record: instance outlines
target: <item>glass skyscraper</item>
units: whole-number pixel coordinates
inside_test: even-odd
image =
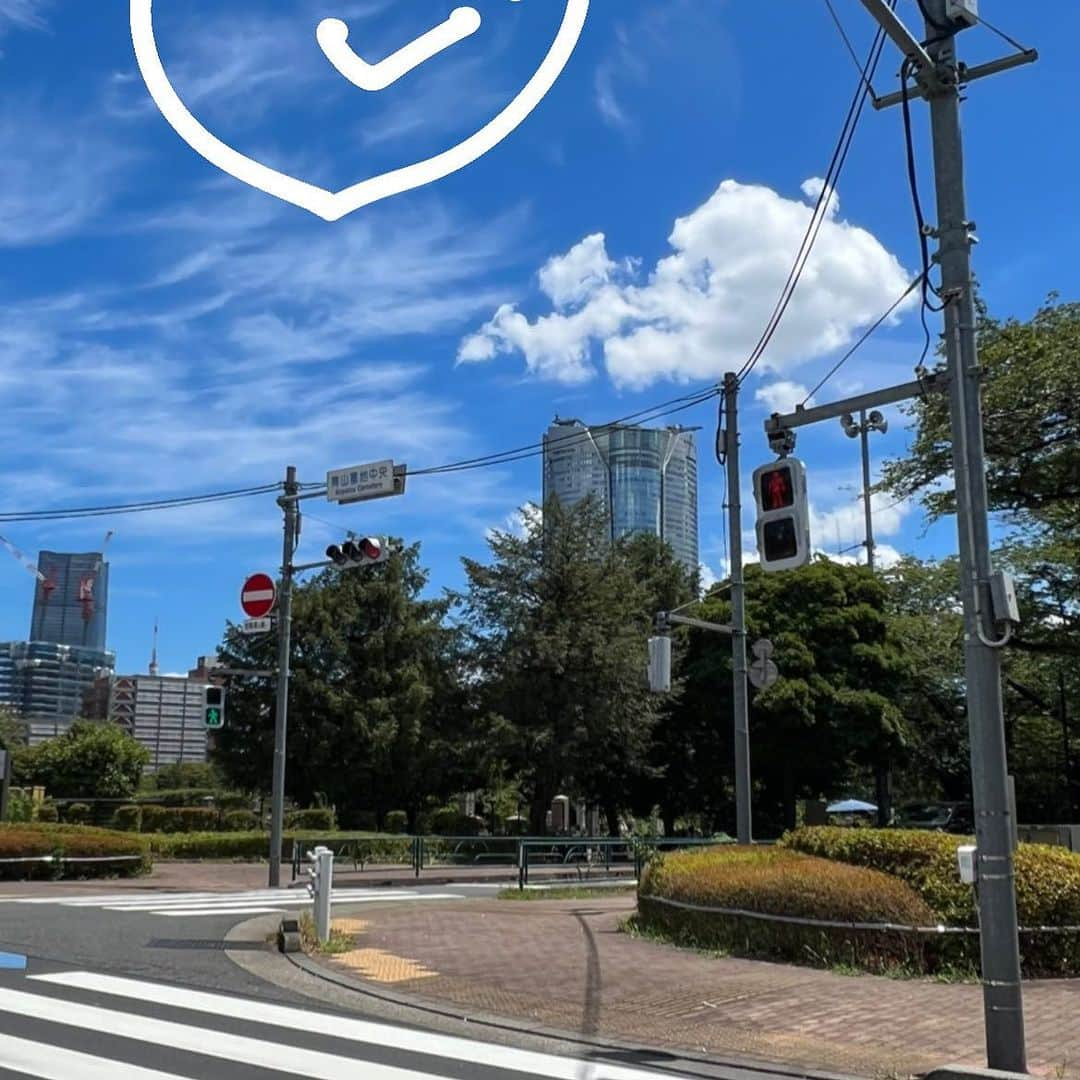
[[[35,591],[30,640],[36,642],[48,642],[102,651],[106,649],[106,632],[108,577],[108,566],[101,553],[71,554],[42,551],[39,556],[38,569],[44,580],[39,580]]]
[[[590,427],[577,420],[555,420],[544,437],[543,472],[544,502],[553,497],[569,507],[591,495],[605,511],[613,539],[639,532],[653,533],[665,540],[688,569],[695,574],[699,571],[697,450],[693,432],[682,428],[655,429],[617,425]]]
[[[42,551],[37,565],[41,576],[35,588],[29,641],[0,643],[0,703],[9,706],[24,722],[31,745],[64,732],[84,711],[84,697],[98,679],[114,670],[116,657],[106,649],[106,628],[108,568],[101,553],[73,554]]]

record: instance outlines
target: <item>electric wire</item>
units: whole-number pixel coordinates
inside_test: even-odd
[[[920,274],[912,280],[905,290],[881,316],[873,323],[844,355],[840,358],[820,381],[809,391],[800,404],[803,408],[807,403],[840,369],[851,357],[888,319],[907,298],[921,283],[923,275]]]
[[[867,96],[866,87],[871,84],[884,47],[886,35],[880,27],[872,44],[825,177],[820,193],[790,272],[771,315],[755,347],[737,374],[740,384],[750,375],[768,348],[785,314],[798,285],[824,222],[852,143]],[[891,0],[890,7],[895,8],[896,0]]]
[[[0,523],[28,523],[73,520],[104,516],[134,514],[224,502],[277,492],[282,488],[280,482],[247,488],[196,495],[143,501],[137,503],[115,504],[16,512],[0,512]]]
[[[862,64],[850,39],[839,17],[831,0],[824,0],[829,13],[855,66],[860,78],[864,82],[872,100],[877,101],[877,96],[870,81],[866,78]]]
[[[1031,51],[1008,34],[988,21],[980,15],[981,14],[977,16],[979,23],[1001,38],[1020,52],[1025,53]]]

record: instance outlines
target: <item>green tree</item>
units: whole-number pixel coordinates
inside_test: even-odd
[[[748,634],[751,640],[765,636],[773,642],[780,679],[770,688],[752,693],[751,756],[757,834],[764,835],[794,825],[798,798],[838,795],[846,785],[888,767],[902,755],[909,739],[903,715],[895,701],[903,676],[903,660],[888,634],[886,585],[866,568],[845,566],[820,558],[805,568],[781,574],[764,574],[757,566],[746,569]],[[705,733],[697,783],[704,802],[730,826],[733,759],[730,644],[725,638],[705,631],[691,630],[684,669],[686,685],[681,709],[690,730]],[[701,617],[718,623],[730,623],[730,602],[718,588],[703,602]]]
[[[627,550],[642,561],[648,558],[642,547],[610,543],[603,511],[589,499],[569,509],[552,499],[543,511],[527,514],[524,536],[499,531],[490,537],[491,562],[463,560],[469,588],[458,600],[470,643],[470,663],[476,677],[491,753],[504,759],[521,784],[530,807],[530,828],[540,832],[553,796],[565,792],[603,807],[610,831],[617,832],[620,812],[632,806],[653,770],[649,760],[651,736],[661,706],[645,685],[646,647],[654,598],[636,576]]]
[[[45,787],[48,794],[57,798],[97,798],[120,799],[131,797],[138,788],[143,769],[150,759],[149,751],[116,724],[81,720],[76,720],[66,732],[35,747],[27,765],[28,782]]]
[[[455,631],[444,624],[448,601],[422,598],[427,579],[419,564],[419,547],[397,549],[387,562],[358,570],[328,569],[296,589],[293,602],[292,663],[287,754],[287,795],[305,806],[321,797],[337,807],[341,821],[348,826],[358,813],[407,809],[413,824],[429,798],[446,797],[460,781],[460,764],[454,752],[464,706]],[[274,699],[272,682],[255,678],[238,678],[230,684],[226,726],[218,735],[214,758],[232,784],[248,791],[269,789],[273,749]],[[219,653],[229,668],[274,668],[274,644],[269,638],[248,638],[230,629]]]

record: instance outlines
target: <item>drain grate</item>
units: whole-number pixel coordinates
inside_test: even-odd
[[[267,943],[252,941],[235,941],[231,942],[215,939],[151,939],[148,943],[148,948],[187,950],[218,951],[269,951],[270,947]]]

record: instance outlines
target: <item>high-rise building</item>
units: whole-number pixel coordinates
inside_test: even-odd
[[[205,725],[205,697],[206,683],[179,676],[133,675],[110,676],[99,680],[87,698],[87,710],[92,712],[95,719],[107,719],[118,724],[149,750],[151,755],[147,770],[152,772],[167,764],[186,763],[204,763],[207,759],[208,734]]]
[[[72,554],[41,551],[37,567],[41,576],[35,591],[30,638],[34,642],[47,642],[102,651],[106,649],[108,566],[101,553]]]
[[[607,515],[612,539],[639,532],[653,533],[667,541],[676,555],[693,574],[699,571],[697,450],[693,431],[676,427],[657,429],[619,425],[590,427],[577,420],[555,420],[544,436],[543,471],[544,502],[553,497],[569,507],[592,495]]]
[[[63,733],[69,728],[73,720],[83,715],[86,695],[98,679],[112,671],[115,665],[115,655],[103,650],[89,649],[49,642],[0,642],[0,703],[8,706],[24,721],[29,742],[34,745]]]
[[[35,589],[29,641],[0,643],[0,703],[12,709],[24,722],[31,746],[62,733],[83,713],[86,693],[98,678],[113,671],[116,657],[106,649],[106,628],[108,568],[102,553],[73,554],[41,551],[38,562],[38,582]]]

